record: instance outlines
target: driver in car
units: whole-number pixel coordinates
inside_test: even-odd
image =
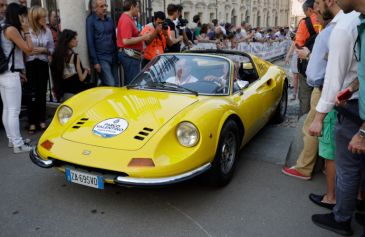
[[[197,82],[198,80],[197,78],[191,75],[191,70],[189,66],[187,65],[187,61],[184,59],[180,59],[175,65],[176,72],[176,76],[169,77],[166,81],[166,82],[171,83],[178,85],[183,85],[185,84]]]
[[[209,75],[204,77],[204,80],[209,81],[215,82],[220,84],[220,86],[225,86],[228,77],[229,69],[229,65],[230,64],[227,63],[223,64],[223,74],[220,76]]]

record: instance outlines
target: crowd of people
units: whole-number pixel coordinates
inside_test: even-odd
[[[294,166],[282,168],[282,173],[303,180],[310,180],[314,172],[314,168],[319,156],[325,160],[326,190],[323,194],[310,193],[309,198],[313,203],[332,211],[326,214],[316,214],[312,216],[313,223],[321,227],[343,235],[352,235],[351,221],[356,208],[359,212],[355,213],[355,218],[363,226],[365,222],[364,210],[365,190],[365,122],[365,102],[364,61],[361,57],[365,52],[361,45],[365,38],[364,23],[365,5],[364,1],[348,0],[329,1],[325,0],[306,0],[303,5],[306,18],[299,22],[297,33],[289,54],[293,51],[298,59],[292,60],[292,71],[297,74],[300,116],[305,116],[303,128],[303,136],[304,146]]]
[[[287,37],[289,28],[273,27],[265,31],[259,28],[252,29],[250,25],[243,22],[238,28],[228,23],[218,24],[217,19],[209,24],[202,24],[199,15],[193,16],[193,22],[189,24],[182,16],[183,6],[170,3],[167,7],[166,13],[161,11],[155,12],[151,22],[142,27],[136,22],[140,8],[138,0],[123,0],[123,13],[120,17],[117,26],[107,14],[107,4],[105,0],[90,0],[90,13],[86,20],[86,27],[87,45],[91,69],[83,67],[80,56],[74,50],[78,43],[77,32],[70,29],[60,30],[59,12],[55,10],[48,11],[40,6],[27,7],[27,2],[22,0],[8,5],[6,0],[0,0],[1,8],[0,15],[3,33],[2,45],[6,54],[11,58],[8,65],[12,65],[11,74],[2,74],[1,77],[18,77],[19,85],[13,86],[15,91],[10,93],[10,89],[4,85],[1,93],[4,110],[3,119],[9,141],[15,152],[27,152],[32,148],[27,145],[28,138],[24,142],[20,135],[18,118],[20,110],[22,94],[27,107],[28,117],[28,134],[34,134],[39,130],[46,130],[46,94],[51,82],[52,95],[61,102],[82,91],[91,87],[91,71],[95,72],[99,81],[99,85],[106,86],[115,86],[128,85],[144,66],[156,56],[165,52],[179,52],[185,47],[189,47],[200,42],[208,42],[215,43],[220,48],[233,47],[241,42],[271,42],[283,40]],[[21,37],[25,43],[21,43],[20,39],[14,40],[7,36],[13,25],[17,30],[17,36]],[[17,14],[25,20],[20,24],[17,20],[14,24],[6,14]],[[119,65],[123,67],[123,77],[119,78]],[[15,50],[10,46],[15,43]]]
[[[91,66],[100,79],[101,85],[115,87],[129,84],[144,66],[156,56],[165,52],[179,52],[185,47],[198,43],[215,43],[218,48],[234,47],[240,42],[273,42],[292,38],[293,42],[286,58],[294,75],[294,90],[293,99],[299,98],[299,116],[305,116],[303,131],[304,146],[294,167],[283,167],[282,172],[287,175],[304,180],[310,180],[318,157],[324,158],[327,186],[325,194],[310,194],[309,199],[318,205],[330,209],[331,213],[313,215],[312,221],[319,226],[344,235],[352,235],[351,220],[356,207],[364,206],[365,200],[365,100],[364,64],[365,52],[361,45],[365,45],[365,2],[355,0],[305,0],[303,7],[306,18],[300,21],[295,35],[290,32],[288,27],[254,28],[244,22],[238,27],[228,23],[218,24],[217,19],[208,24],[202,24],[199,15],[194,16],[192,24],[182,18],[182,5],[168,4],[166,13],[161,11],[155,12],[152,21],[140,28],[134,19],[139,16],[139,0],[127,0],[123,1],[124,13],[120,16],[117,27],[107,13],[107,5],[105,0],[90,0],[92,10],[86,21],[87,43]],[[46,129],[46,95],[48,83],[52,77],[54,94],[60,102],[90,87],[90,69],[83,67],[80,57],[74,50],[78,45],[77,32],[70,29],[60,31],[57,11],[49,11],[39,6],[27,8],[23,2],[7,4],[7,0],[0,0],[1,46],[9,61],[9,69],[0,75],[0,89],[3,106],[3,114],[2,118],[9,144],[15,153],[27,152],[31,150],[28,139],[23,139],[20,133],[19,122],[22,90],[27,91],[28,130],[30,134]],[[356,217],[361,224],[365,224],[365,216],[357,213]],[[118,68],[120,63],[123,69],[123,81],[119,77]]]

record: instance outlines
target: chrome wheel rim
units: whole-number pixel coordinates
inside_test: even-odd
[[[279,108],[280,112],[280,116],[283,117],[285,116],[287,107],[287,92],[284,88],[283,94],[281,99]]]
[[[237,149],[237,143],[235,134],[233,132],[229,132],[225,137],[221,148],[221,169],[222,173],[227,174],[231,171],[232,168],[235,161]]]

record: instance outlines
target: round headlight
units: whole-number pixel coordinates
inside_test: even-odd
[[[189,122],[183,122],[178,125],[176,132],[177,137],[180,144],[186,147],[191,147],[195,146],[198,142],[200,137],[198,129],[191,123]]]
[[[63,105],[58,111],[58,118],[61,124],[63,125],[67,123],[71,117],[73,113],[72,109],[70,107]]]

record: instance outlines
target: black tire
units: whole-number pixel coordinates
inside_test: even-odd
[[[213,161],[211,169],[207,172],[206,180],[210,185],[215,186],[223,186],[229,183],[233,175],[236,164],[236,161],[238,157],[239,147],[240,145],[238,128],[237,124],[232,120],[228,120],[223,127],[220,135],[215,157]]]
[[[287,82],[285,82],[283,90],[282,96],[274,114],[273,119],[272,118],[273,123],[278,124],[284,122],[286,116],[288,100],[288,87]]]

